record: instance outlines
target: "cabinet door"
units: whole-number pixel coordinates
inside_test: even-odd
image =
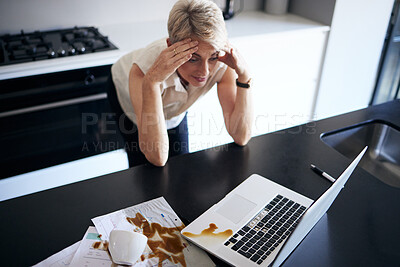
[[[253,136],[262,134],[304,123],[312,119],[312,112],[320,71],[321,63],[325,46],[327,33],[320,31],[308,31],[273,34],[230,39],[231,43],[238,49],[249,65],[253,80],[253,101],[255,118],[253,128]],[[209,93],[200,100],[190,109],[188,114],[190,151],[195,151],[234,141],[227,132],[225,128],[222,112],[215,87]]]
[[[231,41],[241,52],[246,59],[251,70],[254,80],[253,94],[254,98],[255,121],[254,136],[304,123],[312,119],[312,113],[314,102],[326,40],[327,33],[320,31],[303,32],[274,34],[256,37],[250,41],[244,39],[235,39]]]
[[[321,79],[315,113],[318,119],[329,117],[367,107],[371,99],[375,85],[379,62],[394,2],[393,0],[336,0],[329,40],[327,47]]]

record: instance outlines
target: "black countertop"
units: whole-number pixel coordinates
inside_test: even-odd
[[[313,199],[317,198],[330,186],[330,182],[322,178],[310,170],[310,163],[315,164],[335,177],[339,176],[351,161],[320,140],[320,134],[368,120],[378,119],[388,121],[400,127],[400,101],[393,101],[385,104],[306,124],[253,138],[246,147],[241,147],[230,144],[190,154],[170,158],[166,166],[162,168],[145,165],[119,172],[6,201],[0,203],[0,227],[2,235],[0,245],[3,266],[24,266],[34,264],[82,239],[84,233],[91,222],[91,218],[163,196],[183,221],[190,222],[223,197],[236,186],[253,173],[257,173]],[[283,266],[398,266],[400,261],[400,189],[392,187],[382,182],[358,166],[347,184],[329,210],[286,261]]]

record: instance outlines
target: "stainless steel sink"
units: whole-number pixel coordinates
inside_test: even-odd
[[[322,134],[321,137],[322,141],[329,145],[348,158],[353,159],[367,144],[369,148],[359,165],[377,178],[389,185],[395,187],[400,188],[400,128],[385,121],[375,121],[365,122],[345,128]]]

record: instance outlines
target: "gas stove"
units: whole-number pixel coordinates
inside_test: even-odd
[[[110,75],[111,64],[119,50],[108,38],[99,33],[98,29],[93,27],[76,27],[67,29],[48,31],[40,31],[0,36],[0,145],[2,149],[0,153],[0,179],[45,168],[88,157],[120,148],[116,145],[111,148],[98,149],[98,146],[85,149],[87,145],[98,144],[122,144],[122,137],[117,134],[115,126],[109,133],[108,120],[111,112],[108,102],[106,88],[106,83]],[[115,51],[110,53],[102,52],[109,50]],[[93,119],[89,124],[89,116]]]
[[[12,64],[64,57],[117,49],[117,47],[109,41],[107,37],[102,35],[97,28],[91,27],[76,27],[67,29],[48,31],[37,31],[30,33],[24,33],[22,30],[20,34],[11,35],[9,34],[0,36],[0,66]]]

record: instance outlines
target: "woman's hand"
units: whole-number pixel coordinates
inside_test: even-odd
[[[147,73],[146,75],[150,82],[160,83],[167,79],[171,75],[182,65],[188,61],[192,56],[192,54],[198,50],[198,41],[193,41],[189,38],[182,41],[177,42],[171,45],[167,48],[163,50]]]
[[[218,60],[224,63],[234,70],[238,76],[239,81],[243,82],[244,83],[248,81],[250,79],[249,74],[247,70],[248,69],[247,65],[245,61],[236,48],[235,48],[228,44],[224,50],[223,48],[224,55],[218,57]]]

